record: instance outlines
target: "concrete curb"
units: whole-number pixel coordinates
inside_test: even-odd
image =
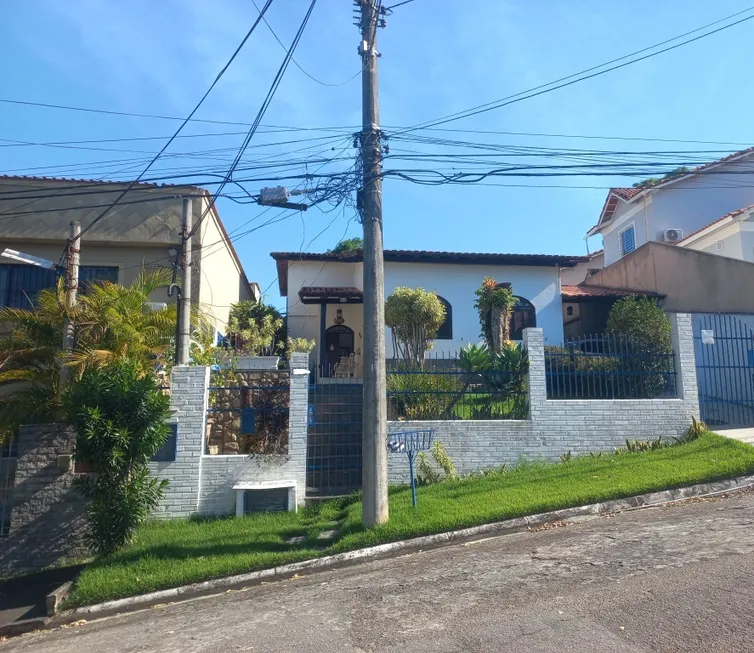
[[[259,584],[264,581],[285,579],[304,571],[315,571],[338,567],[364,560],[391,555],[408,550],[434,548],[492,533],[513,533],[522,531],[534,526],[581,516],[608,514],[655,507],[683,499],[712,495],[754,486],[754,475],[741,477],[592,504],[506,520],[458,530],[393,542],[366,548],[243,574],[231,576],[77,608],[60,613],[47,627],[52,627],[89,617],[101,617],[112,614],[139,610],[161,604],[221,593],[230,589]]]

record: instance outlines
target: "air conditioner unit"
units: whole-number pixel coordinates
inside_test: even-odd
[[[677,242],[683,239],[683,231],[680,229],[668,229],[663,231],[663,242],[673,243]]]

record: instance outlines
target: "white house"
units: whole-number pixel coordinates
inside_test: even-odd
[[[561,291],[561,268],[567,269],[587,260],[586,257],[524,254],[495,254],[384,250],[386,296],[398,286],[419,287],[436,292],[445,304],[447,319],[435,338],[433,354],[453,355],[466,345],[480,341],[478,314],[474,307],[475,291],[487,275],[502,283],[508,282],[519,301],[512,317],[511,339],[520,339],[523,327],[535,326],[543,328],[546,343],[562,343],[563,325]],[[314,339],[318,345],[312,357],[323,367],[336,365],[344,356],[355,355],[358,370],[363,332],[362,255],[361,250],[342,255],[290,252],[271,253],[277,263],[280,294],[287,298],[288,336]],[[388,358],[393,356],[390,332],[386,336]]]
[[[689,172],[673,176],[647,188],[610,188],[597,225],[588,232],[587,237],[601,234],[604,246],[604,266],[609,266],[648,242],[658,241],[747,261],[754,263],[754,186],[752,182],[754,170],[754,148],[749,148],[697,168]]]

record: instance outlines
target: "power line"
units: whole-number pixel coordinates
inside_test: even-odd
[[[403,0],[403,1],[390,6],[383,9],[384,12],[388,12],[397,7],[407,4],[414,1],[415,0]]]
[[[353,75],[341,83],[327,83],[320,80],[315,77],[302,67],[295,58],[292,58],[292,62],[299,70],[316,83],[326,87],[336,87],[343,86],[354,80],[358,76],[361,74],[362,70],[359,70]],[[275,39],[285,51],[287,49],[272,27],[267,19],[263,18],[264,22]],[[255,0],[251,0],[255,8],[259,11],[259,9]]]
[[[85,227],[81,231],[80,236],[82,236],[107,215],[108,211],[114,206],[132,189],[176,138],[180,132],[199,109],[214,88],[223,76],[254,31],[265,13],[271,4],[273,0],[267,0],[260,15],[253,24],[227,62],[217,75],[215,79],[185,120],[180,125],[176,131],[138,176],[113,202],[111,206],[100,214]]]
[[[685,33],[609,61],[515,94],[434,120],[424,122],[404,130],[400,133],[443,124],[489,111],[547,93],[627,66],[639,62],[699,40],[752,19],[754,15],[748,16],[739,20],[682,42],[629,61],[624,60],[656,48],[753,10],[754,6]],[[621,61],[624,62],[603,70],[597,70]]]
[[[312,13],[317,0],[312,0],[307,12],[292,42],[260,108],[257,115],[248,132],[240,148],[236,157],[227,172],[223,181],[216,192],[220,193],[230,180],[244,153],[260,124],[280,84]],[[207,208],[187,236],[188,239],[201,224],[203,220],[214,206],[214,198],[211,198]],[[268,0],[255,25],[263,18],[264,11],[272,0]]]

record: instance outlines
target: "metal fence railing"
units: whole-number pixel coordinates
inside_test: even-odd
[[[214,376],[209,389],[206,441],[206,453],[213,455],[254,454],[286,454],[288,450],[290,379],[288,371],[240,371],[220,373]]]
[[[518,365],[511,366],[499,365],[477,371],[463,369],[462,360],[454,357],[442,357],[427,359],[423,368],[417,369],[392,360],[387,371],[388,420],[487,420],[524,419],[528,418],[527,363],[524,355]]]
[[[563,346],[545,346],[545,360],[547,395],[550,399],[643,399],[677,397],[675,359],[672,348],[658,344],[637,342],[617,334],[599,334],[567,340]]]
[[[15,475],[18,451],[18,441],[17,436],[13,436],[0,446],[0,537],[6,537],[9,533],[12,503],[12,492],[15,480]]]

